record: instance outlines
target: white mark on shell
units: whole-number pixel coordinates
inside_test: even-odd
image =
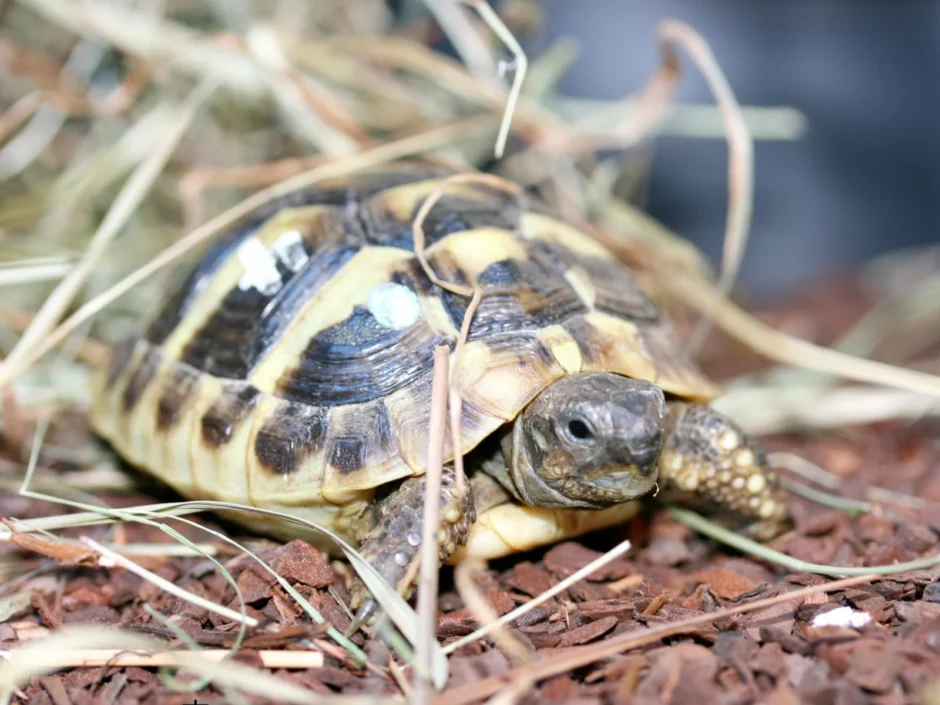
[[[393,559],[398,566],[403,567],[407,566],[409,559],[408,554],[403,551],[398,551],[394,554]]]
[[[282,285],[281,276],[277,269],[277,262],[271,251],[267,248],[256,237],[249,237],[238,247],[237,254],[238,259],[244,270],[238,284],[240,290],[256,289],[265,296],[272,296],[278,292]]]
[[[298,229],[288,229],[281,233],[271,247],[276,257],[289,269],[293,272],[297,272],[305,265],[309,258],[303,247],[304,236]]]
[[[408,533],[406,538],[408,543],[412,546],[418,546],[421,542],[421,534],[415,531],[413,531]]]
[[[394,330],[399,330],[410,327],[418,320],[421,314],[417,295],[406,286],[391,282],[378,285],[371,290],[368,297],[368,309],[373,316],[381,325]]]

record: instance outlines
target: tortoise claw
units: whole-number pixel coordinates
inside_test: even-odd
[[[378,606],[375,600],[371,599],[367,599],[359,609],[345,634],[347,638],[352,636],[375,615]]]

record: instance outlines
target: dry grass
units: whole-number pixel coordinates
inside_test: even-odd
[[[83,362],[101,361],[103,347],[127,329],[165,287],[165,272],[261,204],[329,178],[417,154],[464,166],[468,173],[447,180],[425,202],[413,225],[417,255],[433,281],[471,300],[450,368],[461,365],[460,352],[481,292],[439,280],[424,258],[423,220],[450,185],[479,183],[520,192],[517,184],[535,188],[577,222],[587,224],[627,262],[643,264],[667,306],[698,314],[771,360],[825,375],[826,384],[806,384],[799,404],[809,409],[841,379],[881,386],[862,389],[882,418],[924,413],[940,391],[940,379],[894,358],[893,364],[866,359],[881,339],[911,336],[908,353],[927,350],[938,336],[916,337],[884,311],[870,318],[840,353],[792,338],[761,323],[728,300],[744,249],[751,210],[752,138],[797,139],[800,119],[792,110],[755,112],[738,104],[705,40],[684,24],[667,21],[660,30],[663,64],[636,96],[619,101],[594,120],[553,87],[571,52],[526,57],[517,37],[526,24],[499,17],[483,0],[442,4],[437,16],[467,65],[430,49],[424,41],[436,26],[425,18],[407,27],[392,26],[378,3],[354,23],[338,1],[317,3],[302,26],[268,8],[248,12],[201,0],[141,6],[59,0],[26,0],[0,9],[0,280],[3,292],[0,388],[12,390],[31,419],[47,419],[73,399],[88,367],[73,358],[49,355],[59,347],[83,351]],[[623,169],[598,159],[598,149],[630,150],[669,130],[729,141],[730,165],[725,254],[717,280],[702,254],[613,193]],[[184,503],[114,510],[28,491],[41,447],[38,441],[22,470],[24,492],[80,511],[28,522],[12,520],[0,540],[29,536],[60,556],[77,548],[48,532],[100,523],[146,521],[170,531],[162,519],[197,511],[234,507],[219,502]],[[431,674],[431,686],[440,689],[447,678],[445,653],[431,636],[436,603],[436,547],[427,541],[417,616],[346,544],[345,553],[409,643],[417,646],[415,674]],[[534,681],[693,627],[700,619],[590,645],[518,669],[502,699],[510,703]],[[315,696],[259,670],[212,661],[210,657],[180,665],[243,693],[276,694],[282,702],[312,702]],[[679,76],[675,46],[683,47],[706,77],[719,107],[670,105]],[[86,631],[60,642],[55,635],[46,649],[155,649],[152,642]],[[436,383],[432,457],[438,469],[445,405],[458,449],[460,398]],[[32,650],[0,668],[0,689],[6,702],[29,677],[48,669]],[[745,419],[784,389],[786,380],[759,384],[743,379],[734,416]],[[551,596],[551,591],[499,619],[477,606],[484,627],[460,643],[490,635],[511,652],[518,647],[501,627]],[[93,554],[141,573],[164,590],[176,589],[129,560],[129,551],[85,539]],[[707,621],[861,581],[854,578],[708,615]],[[932,320],[937,308],[920,293],[895,299],[910,321]],[[483,680],[463,699],[447,698],[450,705],[496,694],[506,684]],[[86,475],[117,486],[99,458],[86,464]],[[324,619],[282,579],[282,585],[315,622]],[[834,418],[818,409],[801,421],[812,428]],[[434,483],[429,481],[426,533],[433,525]],[[584,570],[590,572],[628,549],[624,544]],[[212,556],[177,534],[181,551]],[[512,65],[500,62],[496,39],[514,55]],[[16,419],[4,412],[4,435],[16,432]],[[470,580],[462,582],[467,603],[476,605]],[[331,635],[356,658],[365,659],[355,646]],[[414,694],[425,701],[430,689],[419,680]],[[725,133],[695,126],[722,123]],[[459,479],[465,482],[460,454],[455,456]],[[244,611],[227,615],[245,625]],[[473,171],[487,163],[492,175]]]

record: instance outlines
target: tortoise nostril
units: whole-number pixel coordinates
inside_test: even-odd
[[[647,475],[653,474],[657,472],[659,467],[659,448],[649,448],[633,454],[632,460],[634,465],[640,473]]]

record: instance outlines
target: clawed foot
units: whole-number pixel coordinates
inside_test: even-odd
[[[373,566],[388,585],[405,598],[410,597],[418,567],[423,538],[425,478],[421,476],[406,480],[379,505],[375,524],[362,539],[359,554]],[[439,558],[443,562],[465,541],[475,517],[473,497],[466,483],[456,484],[454,469],[449,465],[443,469],[442,479],[440,524],[436,538],[439,546]],[[378,611],[378,603],[357,576],[351,590],[351,608],[357,613],[346,635],[352,634],[372,619]]]
[[[711,518],[757,540],[769,540],[784,531],[788,516],[786,495],[760,449],[731,421],[707,406],[675,402],[668,405],[664,448],[661,455],[659,480],[663,491],[661,499],[703,509]]]

